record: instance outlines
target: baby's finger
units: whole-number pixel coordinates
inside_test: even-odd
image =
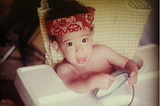
[[[136,84],[137,83],[137,79],[139,78],[136,77],[130,77],[128,80],[129,84],[132,85]]]
[[[129,85],[135,85],[137,81],[131,81],[133,82],[129,82]]]
[[[108,90],[111,86],[113,83],[114,82],[110,80],[108,83],[109,84],[105,84],[108,86],[104,89]]]
[[[135,75],[137,74],[135,72],[131,72],[130,77],[134,76]]]
[[[106,76],[111,80],[114,81],[115,79],[115,77],[111,75]]]

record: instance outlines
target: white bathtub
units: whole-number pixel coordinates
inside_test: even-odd
[[[26,106],[100,106],[94,99],[91,95],[91,93],[83,94],[77,94],[65,87],[65,86],[59,78],[51,67],[47,65],[35,65],[37,66],[23,67],[18,69],[17,71],[17,75],[15,79],[15,85],[23,101]],[[139,66],[140,67],[138,83],[134,86],[135,88],[135,97],[133,102],[131,106],[158,106],[158,83],[159,74],[158,63],[158,46],[156,45],[147,45],[145,46],[139,47],[133,59]],[[105,102],[107,102],[108,106],[124,106],[128,104],[132,95],[131,85],[130,87],[126,82],[125,85],[121,88],[120,88],[118,92],[111,96],[107,98],[106,98]],[[111,105],[108,104],[113,104]]]

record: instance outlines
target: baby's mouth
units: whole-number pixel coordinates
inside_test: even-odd
[[[83,64],[86,63],[86,58],[84,57],[85,58],[81,58],[77,59],[77,63],[79,64]]]

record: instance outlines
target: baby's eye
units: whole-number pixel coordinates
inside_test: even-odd
[[[72,42],[68,42],[70,43],[67,43],[67,47],[68,47],[72,46]]]
[[[81,41],[84,42],[84,43],[88,41],[88,38],[86,38]]]

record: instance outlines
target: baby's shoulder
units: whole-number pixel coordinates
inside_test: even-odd
[[[104,45],[94,45],[93,48],[95,51],[106,51],[110,50],[110,48]]]
[[[104,45],[94,45],[93,50],[94,50],[94,54],[100,56],[104,56],[108,58],[110,56],[115,53],[115,51],[111,49],[111,48]]]
[[[56,71],[59,72],[61,72],[63,70],[64,73],[64,70],[67,71],[73,70],[74,67],[69,63],[67,61],[63,61],[59,63],[58,63],[56,67]]]

